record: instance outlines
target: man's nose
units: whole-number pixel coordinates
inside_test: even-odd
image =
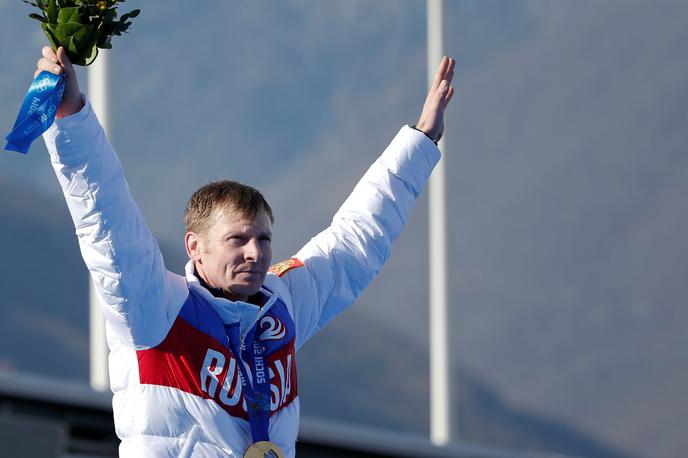
[[[258,240],[252,238],[245,246],[244,256],[246,260],[256,262],[261,258],[262,254]]]

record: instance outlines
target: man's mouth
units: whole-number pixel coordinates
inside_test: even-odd
[[[258,270],[241,270],[237,272],[240,274],[255,274],[257,275],[262,274],[262,271]]]

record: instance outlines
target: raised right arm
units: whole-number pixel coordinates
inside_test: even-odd
[[[166,271],[159,248],[131,195],[124,177],[121,164],[87,100],[79,95],[80,109],[74,113],[65,112],[44,135],[53,166],[61,186],[74,223],[82,255],[91,275],[106,318],[109,336],[128,346],[139,349],[155,346],[163,340],[188,294],[184,278]],[[68,98],[67,88],[63,101],[74,104],[73,98]],[[67,83],[78,91],[74,75],[72,80]]]

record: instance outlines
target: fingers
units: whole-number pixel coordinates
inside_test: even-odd
[[[45,57],[41,57],[37,62],[37,73],[40,73],[42,71],[47,71],[56,75],[62,74],[63,68],[54,61]]]
[[[450,84],[454,75],[455,59],[445,56],[444,56],[440,63],[431,87],[435,89],[439,88],[440,84],[443,80],[447,80]]]
[[[442,80],[437,91],[436,92],[436,99],[439,103],[445,99],[450,87],[447,81],[446,80]]]
[[[64,71],[68,77],[73,76],[75,72],[72,64],[64,48],[60,46],[56,52],[49,47],[43,47],[41,52],[43,57],[38,60],[36,65],[37,69],[34,76],[36,76],[42,71],[46,71],[58,75]]]
[[[445,107],[447,105],[448,105],[452,98],[455,92],[454,87],[450,87],[444,100]]]
[[[439,109],[444,109],[447,105],[451,99],[454,93],[454,87],[450,85],[447,80],[442,80],[439,87],[432,98]]]
[[[449,64],[449,58],[446,56],[444,56],[440,63],[431,87],[433,89],[438,89],[442,80],[443,80],[446,73],[447,67]]]
[[[37,62],[34,74],[34,80],[43,70],[56,75],[64,74],[66,82],[62,99],[57,109],[56,116],[58,118],[69,116],[81,110],[84,105],[80,92],[75,70],[64,48],[60,46],[56,52],[49,47],[45,47],[41,49],[42,56]]]
[[[454,92],[454,88],[451,84],[454,75],[455,61],[453,58],[449,58],[445,57],[447,60],[446,64],[444,68],[444,74],[441,80],[437,89],[438,95],[438,102],[445,107],[447,106],[453,96]]]
[[[453,79],[455,66],[455,59],[445,56],[444,56],[440,64],[428,96],[428,100],[433,100],[441,109],[445,108],[450,101],[454,93],[454,89],[451,83]]]
[[[455,59],[451,58],[448,58],[448,64],[444,79],[449,83],[447,84],[451,84],[454,75]]]
[[[57,57],[55,52],[50,47],[46,46],[44,47],[43,47],[41,51],[43,57],[54,62],[55,63],[57,63]]]
[[[57,61],[62,65],[66,72],[68,76],[71,76],[74,72],[73,66],[70,60],[66,51],[63,47],[59,47],[57,51]]]
[[[34,74],[34,79],[41,71],[47,71],[54,74],[58,75],[62,73],[63,69],[58,63],[57,57],[54,51],[49,47],[43,47],[41,51],[43,57],[37,60],[36,66],[36,70]]]

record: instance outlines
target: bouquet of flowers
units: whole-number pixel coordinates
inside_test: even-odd
[[[39,9],[42,14],[32,13],[28,16],[41,22],[41,26],[54,49],[60,46],[64,47],[72,63],[79,65],[89,65],[94,61],[99,49],[111,49],[111,37],[125,33],[131,24],[130,19],[139,16],[140,10],[136,9],[117,18],[117,6],[126,0],[22,0]]]

